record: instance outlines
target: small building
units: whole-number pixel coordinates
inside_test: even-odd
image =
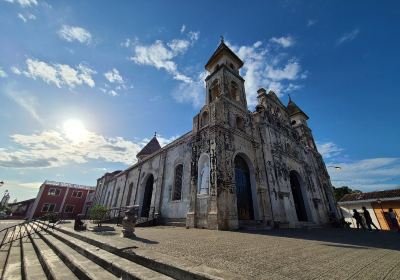
[[[363,193],[358,193],[348,194],[343,197],[338,203],[339,207],[344,218],[346,222],[350,222],[350,226],[354,228],[356,227],[356,223],[353,217],[353,209],[355,209],[362,214],[362,206],[366,207],[370,214],[373,222],[377,227],[383,230],[391,230],[392,226],[388,214],[388,209],[392,208],[399,220],[400,216],[400,189],[396,189],[394,190],[382,191]]]
[[[34,218],[42,216],[49,213],[62,213],[64,219],[73,218],[78,214],[82,214],[87,215],[92,204],[94,195],[95,187],[60,182],[50,181],[45,181],[41,186],[32,208],[29,214],[29,218]]]
[[[11,211],[11,217],[9,218],[18,219],[23,219],[27,218],[30,211],[34,203],[35,199],[36,198],[31,198],[33,199],[30,199],[18,202],[13,203],[9,203],[8,205]]]

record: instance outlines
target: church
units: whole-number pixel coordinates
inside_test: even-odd
[[[107,173],[97,180],[94,204],[99,204],[111,209],[135,205],[139,205],[139,215],[145,217],[154,212],[162,223],[181,222],[188,227],[227,230],[253,225],[257,227],[299,227],[328,224],[330,217],[337,217],[337,212],[331,182],[324,162],[315,144],[311,130],[307,125],[308,116],[290,99],[286,107],[272,90],[268,92],[261,87],[258,91],[258,103],[253,112],[248,110],[244,81],[239,71],[244,62],[222,41],[204,67],[208,72],[206,79],[205,104],[198,114],[194,116],[192,130],[164,147],[161,147],[155,135],[151,140],[137,155],[138,162],[123,171]]]

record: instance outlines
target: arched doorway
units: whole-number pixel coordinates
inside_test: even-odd
[[[307,213],[304,201],[304,197],[302,193],[299,176],[296,171],[291,171],[290,174],[290,179],[291,189],[294,201],[295,208],[298,220],[299,221],[308,221]]]
[[[152,196],[154,179],[153,175],[150,175],[147,180],[146,183],[143,197],[143,201],[141,211],[141,217],[148,217],[150,209]]]
[[[238,220],[254,220],[254,213],[252,195],[250,180],[250,175],[249,168],[245,160],[241,156],[237,155],[234,160],[235,170],[235,180],[237,201]]]

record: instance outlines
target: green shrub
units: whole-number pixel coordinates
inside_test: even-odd
[[[102,223],[102,222],[106,217],[106,216],[108,209],[105,207],[101,205],[94,205],[90,210],[90,217],[93,221],[95,223],[100,227]]]

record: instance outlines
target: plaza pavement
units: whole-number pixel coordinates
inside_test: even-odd
[[[200,266],[225,272],[224,278],[249,279],[400,279],[400,234],[393,232],[373,232],[344,229],[289,229],[258,232],[219,231],[200,229],[187,229],[180,227],[171,227],[161,226],[136,229],[136,238],[131,239],[121,238],[122,227],[111,225],[105,225],[108,230],[103,232],[95,232],[90,230],[79,233],[109,244],[123,250],[128,250],[150,256],[152,255],[187,265]],[[61,225],[72,228],[73,223]]]

